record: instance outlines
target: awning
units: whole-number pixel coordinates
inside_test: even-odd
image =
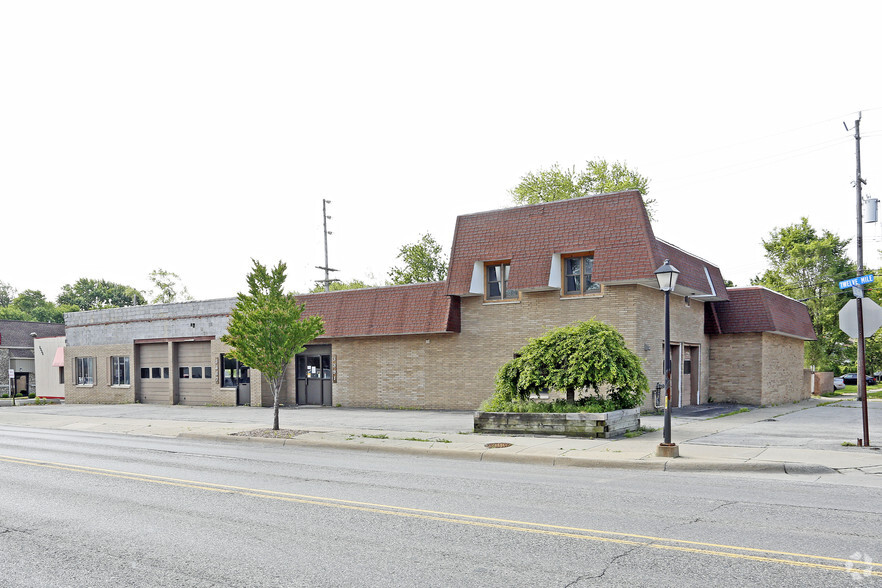
[[[64,367],[64,347],[58,347],[52,365],[54,367]]]

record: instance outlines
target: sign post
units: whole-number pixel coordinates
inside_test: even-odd
[[[858,208],[858,276],[838,282],[840,289],[852,288],[855,298],[849,301],[839,314],[841,329],[857,340],[858,352],[858,398],[862,403],[863,427],[863,439],[859,439],[859,445],[870,446],[868,426],[866,376],[865,351],[865,337],[871,335],[881,324],[871,326],[868,334],[867,316],[864,307],[865,302],[870,310],[870,304],[880,308],[870,299],[864,299],[863,285],[874,282],[874,275],[862,275],[861,245],[860,198]],[[856,331],[853,336],[846,327],[852,325],[850,315],[856,314],[854,324]],[[854,311],[845,311],[853,302],[855,307]]]

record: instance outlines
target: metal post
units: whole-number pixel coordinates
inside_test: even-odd
[[[670,336],[670,291],[665,289],[665,363],[664,367],[666,392],[665,401],[664,428],[664,443],[668,445],[672,444],[671,437],[671,389],[672,385],[671,378],[671,359]]]

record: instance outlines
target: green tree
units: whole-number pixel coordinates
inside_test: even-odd
[[[373,285],[358,279],[354,279],[348,282],[339,281],[331,283],[329,287],[330,291],[338,291],[356,289],[376,287]],[[318,283],[308,292],[313,293],[320,293],[325,291],[323,283]]]
[[[146,300],[141,292],[132,287],[100,279],[81,278],[73,284],[65,284],[56,300],[58,304],[64,304],[76,306],[81,310],[91,310],[112,307],[121,307],[146,304]]]
[[[523,177],[518,185],[509,191],[517,205],[536,204],[596,194],[636,189],[645,197],[648,193],[649,179],[634,170],[629,169],[626,163],[620,162],[608,163],[604,158],[586,162],[585,170],[577,171],[575,167],[568,169],[561,169],[557,163],[550,168],[528,173]],[[650,218],[653,218],[655,199],[643,199]]]
[[[0,281],[0,307],[8,307],[16,296],[16,290],[10,284]]]
[[[538,338],[532,339],[518,351],[515,358],[504,365],[496,375],[496,393],[506,400],[527,399],[533,394],[549,389],[565,392],[568,402],[574,402],[576,390],[593,391],[594,398],[600,400],[602,388],[606,390],[608,399],[620,408],[632,408],[641,404],[648,389],[648,381],[642,368],[640,358],[626,347],[623,337],[612,327],[595,319],[552,330]]]
[[[832,370],[833,365],[842,362],[844,353],[849,344],[849,337],[838,327],[838,312],[846,301],[838,287],[838,281],[854,275],[857,267],[847,256],[846,249],[850,241],[825,230],[820,235],[809,223],[807,218],[803,217],[800,222],[783,228],[775,228],[768,239],[763,242],[769,267],[763,274],[752,279],[750,284],[763,286],[793,298],[806,302],[818,340],[805,343],[805,364],[818,366],[826,371]]]
[[[8,306],[0,307],[0,318],[7,320],[20,320],[36,322],[59,323],[64,323],[63,315],[66,312],[74,312],[80,309],[75,306],[62,304],[57,306],[46,298],[42,291],[29,289],[24,291],[14,298]]]
[[[432,235],[427,233],[422,235],[418,242],[402,246],[397,257],[404,262],[403,267],[394,267],[389,271],[390,283],[396,285],[440,281],[446,279],[448,267],[447,257],[443,254],[441,245],[436,242]]]
[[[296,354],[303,351],[306,343],[324,333],[322,318],[317,316],[301,318],[304,305],[297,302],[293,294],[284,292],[283,288],[286,277],[286,265],[281,262],[271,271],[253,259],[253,270],[247,275],[248,294],[238,293],[237,303],[232,313],[226,334],[220,340],[231,347],[230,356],[261,373],[271,383],[274,400],[273,404],[274,412],[273,430],[279,430],[279,398],[287,365]]]
[[[174,273],[159,268],[150,272],[148,277],[155,287],[150,292],[152,304],[163,303],[183,302],[193,300],[186,287],[180,284],[180,276]]]

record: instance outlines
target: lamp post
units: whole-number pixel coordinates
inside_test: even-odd
[[[665,299],[665,342],[664,363],[665,385],[664,442],[659,445],[656,456],[667,457],[678,457],[679,453],[678,448],[671,440],[671,360],[670,337],[670,292],[675,288],[678,276],[680,272],[665,259],[664,264],[654,272],[657,278],[660,290],[664,291]]]

